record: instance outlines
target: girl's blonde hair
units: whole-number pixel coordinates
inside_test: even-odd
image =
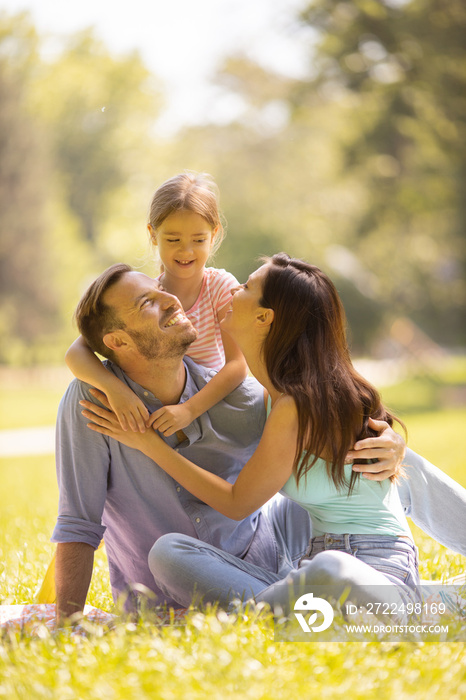
[[[219,193],[218,188],[212,177],[208,173],[184,172],[173,177],[162,184],[153,195],[149,211],[149,224],[155,232],[169,215],[179,211],[191,211],[203,217],[214,230],[218,227],[214,240],[211,255],[217,251],[225,235],[225,229],[223,225],[223,217],[219,209]]]

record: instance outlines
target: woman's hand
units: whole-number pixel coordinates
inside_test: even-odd
[[[92,402],[84,400],[79,402],[83,408],[82,415],[91,421],[87,425],[91,430],[115,439],[126,446],[137,449],[146,454],[150,442],[153,446],[155,440],[161,439],[151,430],[144,433],[129,431],[125,431],[121,426],[116,414],[111,410],[109,401],[103,392],[93,389],[89,392],[108,408],[104,408]]]
[[[380,481],[390,478],[395,478],[403,474],[402,463],[405,455],[406,445],[402,437],[393,430],[387,422],[369,418],[369,426],[379,432],[379,436],[367,438],[356,443],[347,456],[347,461],[350,462],[355,459],[374,459],[378,461],[371,464],[353,464],[353,471],[362,473],[365,478],[376,481]]]

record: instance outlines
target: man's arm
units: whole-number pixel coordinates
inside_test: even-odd
[[[94,548],[88,544],[80,542],[72,543],[58,543],[57,548],[55,570],[55,581],[57,598],[56,605],[56,620],[58,626],[75,613],[83,611],[92,575],[94,556]]]
[[[55,566],[55,582],[57,598],[57,623],[59,624],[72,614],[83,610],[92,574],[94,552],[102,539],[105,529],[101,521],[106,495],[109,464],[109,450],[107,441],[89,440],[86,433],[87,429],[80,413],[79,400],[84,396],[89,396],[87,386],[76,380],[69,387],[59,407],[56,434],[56,459],[59,490],[59,512],[51,541],[58,543]]]
[[[466,490],[459,484],[440,469],[429,462],[424,458],[407,448],[404,464],[407,468],[405,477],[400,479],[398,486],[401,501],[406,515],[411,517],[414,523],[430,536],[445,546],[466,556]]]

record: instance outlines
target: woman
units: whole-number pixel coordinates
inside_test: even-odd
[[[254,376],[265,387],[269,414],[259,446],[233,485],[192,463],[166,445],[152,430],[142,434],[125,434],[110,414],[93,418],[98,424],[93,429],[143,451],[187,490],[228,517],[239,520],[261,507],[278,491],[301,504],[311,516],[313,537],[298,570],[291,572],[285,582],[269,585],[261,570],[200,541],[183,535],[171,534],[159,539],[150,553],[149,564],[159,587],[187,607],[195,594],[205,602],[219,601],[224,606],[237,598],[250,598],[287,609],[290,601],[314,586],[329,586],[334,597],[349,589],[352,602],[398,602],[419,583],[416,550],[393,483],[371,481],[354,473],[344,459],[356,440],[369,436],[375,418],[393,424],[394,416],[382,406],[378,392],[353,369],[346,341],[344,311],[333,283],[316,267],[281,253],[272,257],[249,277],[248,282],[234,290],[231,306],[221,325],[240,347]]]

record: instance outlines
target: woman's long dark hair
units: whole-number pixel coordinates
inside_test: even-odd
[[[387,421],[391,426],[396,419],[404,428],[403,423],[382,405],[379,393],[370,383],[357,373],[351,362],[346,336],[346,317],[338,292],[329,278],[318,268],[301,260],[290,258],[286,253],[280,253],[264,260],[269,266],[263,285],[261,306],[273,309],[274,319],[263,347],[263,355],[269,377],[277,390],[294,398],[298,413],[298,434],[294,471],[299,481],[314,464],[320,455],[327,455],[327,470],[337,488],[348,487],[350,493],[359,474],[353,472],[349,484],[344,473],[345,457],[356,441],[376,434],[368,425],[369,418]]]

